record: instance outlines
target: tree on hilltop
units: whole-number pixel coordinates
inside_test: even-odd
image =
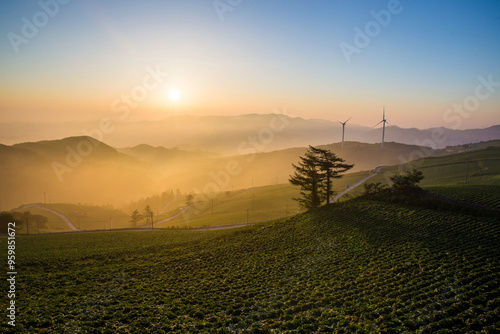
[[[364,188],[363,195],[366,196],[386,197],[395,195],[403,198],[410,194],[412,196],[424,194],[424,190],[418,186],[419,182],[425,178],[422,172],[413,168],[413,169],[394,175],[390,177],[392,184],[391,186],[381,184],[380,182],[376,183],[368,183],[364,184]]]
[[[132,225],[133,227],[137,227],[137,225],[138,221],[142,219],[142,215],[137,211],[139,210],[134,210],[131,215],[131,219]]]
[[[293,176],[290,177],[289,182],[293,185],[300,186],[302,190],[301,192],[302,198],[293,198],[300,203],[300,205],[306,208],[312,208],[320,206],[321,202],[320,185],[322,178],[318,169],[319,161],[318,157],[310,150],[305,153],[305,157],[300,157],[301,160],[298,165],[292,164],[295,171]]]
[[[343,177],[343,173],[353,168],[355,164],[345,164],[344,160],[336,156],[336,154],[329,150],[317,148],[310,146],[311,151],[318,156],[319,166],[320,171],[323,173],[324,179],[324,198],[327,205],[330,201],[331,197],[334,193],[332,189],[332,183],[333,179],[337,179]]]
[[[289,182],[293,185],[300,186],[302,190],[301,192],[302,198],[294,198],[304,207],[308,209],[320,206],[323,201],[327,204],[333,194],[332,185],[333,179],[342,177],[345,172],[355,165],[345,164],[344,160],[336,156],[336,154],[326,149],[321,149],[310,146],[304,157],[300,157],[300,161],[298,165],[293,164],[294,174],[290,177]]]
[[[14,218],[12,214],[4,211],[0,212],[0,233],[5,234],[8,232],[9,223],[15,222]],[[16,230],[20,227],[16,226]]]
[[[149,205],[147,205],[144,210],[144,216],[146,217],[147,223],[152,223],[153,212]]]
[[[389,178],[393,182],[392,188],[395,192],[400,193],[408,193],[417,191],[422,189],[417,185],[423,178],[424,180],[424,176],[422,172],[413,168],[409,171],[394,175]]]

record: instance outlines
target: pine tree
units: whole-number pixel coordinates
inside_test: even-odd
[[[289,182],[293,185],[300,186],[302,190],[301,192],[302,198],[293,198],[298,201],[303,208],[311,208],[318,207],[321,203],[320,185],[322,181],[322,175],[317,167],[319,162],[317,157],[310,150],[306,152],[305,157],[300,157],[301,160],[298,165],[292,164],[292,165],[295,170],[294,175],[290,177]]]
[[[355,165],[345,164],[344,160],[336,156],[335,153],[325,149],[321,149],[310,146],[304,157],[300,157],[301,160],[298,165],[293,164],[294,174],[289,178],[290,183],[301,187],[301,192],[302,198],[295,198],[303,207],[308,209],[320,206],[323,201],[327,204],[333,194],[332,185],[333,179],[342,177],[345,172]]]
[[[148,204],[144,210],[144,215],[146,218],[148,225],[151,221],[152,223],[152,216],[153,212],[149,205]]]
[[[345,160],[342,159],[336,156],[336,154],[331,151],[325,149],[321,149],[310,146],[310,150],[318,157],[318,166],[322,173],[324,177],[324,185],[323,198],[327,204],[329,203],[332,195],[333,195],[332,184],[333,179],[341,178],[345,172],[353,168],[354,164],[345,164]]]
[[[142,217],[138,210],[134,210],[131,215],[132,228],[133,227],[137,227],[137,223]]]

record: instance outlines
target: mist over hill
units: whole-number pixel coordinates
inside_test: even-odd
[[[116,120],[100,120],[84,122],[47,123],[0,123],[0,143],[10,145],[23,142],[28,142],[84,135],[93,137],[97,140],[105,142],[114,147],[132,147],[143,144],[190,150],[200,150],[228,155],[243,154],[251,147],[258,147],[259,151],[266,152],[294,147],[301,147],[309,145],[320,145],[342,141],[342,126],[338,122],[325,120],[306,119],[279,114],[248,114],[233,116],[207,116],[177,115],[158,121],[125,122]],[[410,145],[427,146],[439,148],[473,142],[500,139],[500,124],[484,129],[456,130],[444,128],[433,128],[422,130],[414,128],[406,129],[395,126],[386,126],[385,142],[396,142]],[[359,126],[351,122],[346,125],[345,140],[369,143],[380,143],[383,129]]]
[[[0,201],[1,209],[10,209],[26,203],[55,202],[122,205],[132,200],[169,190],[179,190],[185,194],[224,191],[254,187],[287,182],[292,170],[292,163],[297,163],[306,150],[306,146],[266,152],[264,142],[243,141],[236,154],[225,156],[211,152],[198,150],[168,149],[164,147],[144,144],[132,147],[116,148],[88,136],[79,136],[56,140],[33,142],[11,145],[0,145]],[[379,144],[370,144],[350,141],[346,141],[343,148],[340,142],[321,146],[329,149],[348,162],[355,164],[353,171],[368,170],[381,165],[393,165],[402,163],[412,159],[441,153],[424,147],[388,142],[382,150]]]

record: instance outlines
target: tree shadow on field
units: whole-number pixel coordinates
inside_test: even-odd
[[[348,202],[333,204],[309,211],[312,224],[318,229],[318,233],[325,235],[331,233],[337,237],[343,235],[348,248],[361,250],[361,245],[366,248],[397,247],[412,245],[427,249],[433,252],[468,250],[472,247],[478,247],[498,249],[497,245],[500,241],[500,224],[496,219],[471,216],[460,213],[417,208],[381,202],[364,200],[353,200]]]

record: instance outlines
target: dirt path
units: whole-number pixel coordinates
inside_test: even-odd
[[[336,195],[330,202],[330,203],[334,203],[335,202],[342,196],[346,193],[362,184],[369,179],[374,176],[378,174],[384,166],[380,166],[375,169],[375,172],[357,182],[353,185]]]

